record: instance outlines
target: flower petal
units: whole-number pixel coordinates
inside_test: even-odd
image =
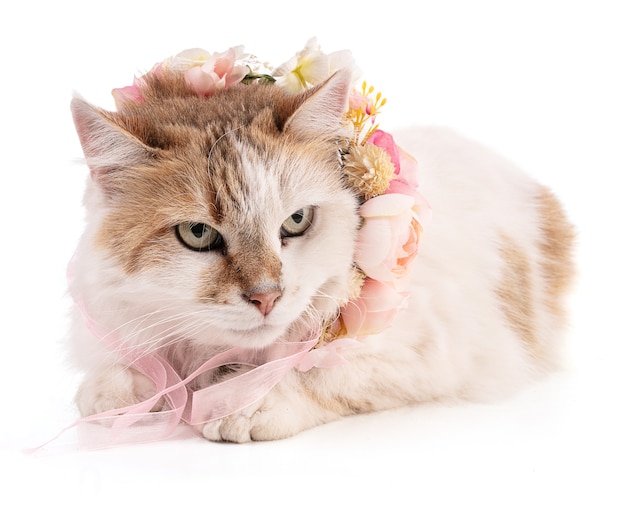
[[[359,211],[360,215],[366,218],[371,217],[384,217],[398,215],[408,210],[414,205],[414,201],[413,197],[398,193],[388,193],[372,198],[361,205]]]
[[[226,85],[227,87],[237,83],[241,82],[244,78],[249,72],[249,68],[245,65],[237,65],[233,67],[226,80]]]
[[[376,130],[370,137],[367,142],[373,144],[387,152],[395,168],[396,176],[400,173],[401,166],[400,159],[400,153],[391,134],[388,133],[381,130]]]
[[[166,62],[167,68],[180,71],[187,70],[192,67],[200,66],[207,62],[212,56],[210,52],[200,48],[193,48],[182,51]]]
[[[385,219],[366,219],[362,227],[359,231],[355,251],[355,261],[368,276],[371,268],[385,261],[394,245],[389,221]]]
[[[359,298],[363,301],[369,312],[382,312],[399,307],[406,299],[406,295],[398,292],[387,284],[373,279],[366,279],[361,291]]]
[[[399,176],[403,179],[410,185],[416,188],[418,187],[418,164],[415,158],[400,147],[397,147],[399,155],[400,171]]]
[[[127,103],[130,101],[133,102],[137,102],[142,103],[144,100],[141,89],[136,82],[132,86],[128,86],[121,88],[116,88],[111,91],[113,97],[117,108],[120,109]]]
[[[359,331],[364,323],[367,316],[367,310],[364,303],[358,299],[354,301],[350,301],[342,308],[341,313],[342,320],[348,337],[355,337],[359,335]]]
[[[350,50],[341,50],[340,51],[336,51],[328,55],[329,70],[330,74],[332,74],[337,71],[344,68],[354,68],[354,58]]]
[[[277,67],[272,70],[272,75],[277,77],[284,76],[292,71],[297,65],[297,57],[293,56],[289,60]]]
[[[320,51],[314,51],[316,52],[311,52],[299,59],[297,68],[302,77],[311,85],[316,85],[326,80],[330,75],[329,70],[328,57]]]
[[[341,315],[348,337],[357,337],[379,333],[390,326],[398,310],[404,303],[406,299],[406,294],[399,293],[387,285],[372,279],[366,279],[358,299],[350,302],[342,309]]]
[[[203,67],[192,67],[186,71],[184,76],[188,85],[191,86],[195,93],[200,96],[207,96],[212,94],[216,91],[218,78],[211,72],[203,70]]]

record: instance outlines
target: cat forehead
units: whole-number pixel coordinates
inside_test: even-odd
[[[211,217],[215,222],[227,216],[233,221],[242,220],[242,216],[251,215],[255,218],[270,216],[269,211],[277,210],[279,219],[287,211],[296,211],[307,205],[316,205],[333,198],[333,193],[344,188],[339,160],[339,138],[308,124],[309,116],[305,114],[299,124],[288,126],[285,122],[299,105],[290,106],[280,89],[251,85],[231,88],[208,98],[166,94],[148,98],[145,102],[130,105],[120,113],[104,115],[123,130],[122,135],[104,124],[86,106],[78,105],[76,114],[87,152],[112,148],[89,129],[98,123],[121,143],[121,151],[112,158],[113,167],[97,177],[108,192],[120,194],[134,206],[149,205],[166,219]]]
[[[332,200],[337,191],[342,189],[338,161],[320,159],[324,153],[328,154],[331,150],[321,150],[313,146],[273,143],[265,139],[262,146],[249,140],[241,140],[232,136],[229,143],[220,144],[219,148],[229,147],[229,150],[208,154],[208,177],[214,197],[211,204],[215,211],[214,217],[218,219],[235,212],[267,217],[277,211],[277,218],[284,217],[283,212],[293,211],[307,205],[320,205]]]

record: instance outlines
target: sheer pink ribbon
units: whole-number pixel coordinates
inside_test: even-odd
[[[80,448],[103,448],[115,445],[162,440],[172,436],[178,425],[182,422],[193,426],[220,419],[244,409],[261,399],[292,369],[307,371],[315,367],[324,368],[335,366],[346,362],[339,352],[359,344],[354,339],[339,339],[326,344],[323,348],[313,349],[319,339],[319,333],[313,334],[309,339],[298,342],[279,342],[260,350],[235,347],[218,354],[203,364],[183,380],[166,358],[156,353],[145,355],[125,347],[121,339],[103,331],[92,318],[79,298],[75,297],[75,301],[87,326],[94,335],[110,348],[121,355],[124,362],[150,379],[156,388],[154,396],[136,404],[95,414],[82,418],[65,428],[49,441],[28,451],[34,453],[45,448],[71,429],[78,429]],[[251,367],[249,371],[199,390],[192,391],[186,386],[200,375],[218,367],[231,364],[237,364]],[[161,399],[165,400],[167,409],[160,411],[151,411]],[[93,429],[83,431],[88,424],[97,424],[105,426],[97,431]]]

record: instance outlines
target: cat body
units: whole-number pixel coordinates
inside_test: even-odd
[[[143,101],[118,112],[104,112],[76,98],[71,109],[91,173],[85,197],[88,223],[72,264],[70,290],[81,302],[75,311],[71,337],[72,356],[86,375],[76,400],[83,416],[142,401],[154,393],[152,382],[124,362],[119,349],[111,348],[112,337],[127,350],[162,353],[184,377],[217,353],[231,347],[264,348],[279,340],[300,340],[319,324],[331,320],[352,296],[353,261],[360,224],[358,196],[344,183],[339,145],[344,131],[341,120],[351,82],[349,73],[337,73],[323,85],[299,95],[289,95],[270,85],[237,85],[206,99],[187,93],[182,81],[166,77],[147,85]],[[239,442],[282,438],[347,415],[442,399],[500,397],[558,365],[560,335],[564,325],[563,298],[571,277],[572,230],[558,202],[547,189],[492,152],[443,128],[410,128],[393,134],[398,144],[417,159],[421,191],[433,210],[404,291],[410,296],[388,329],[359,339],[361,345],[341,352],[346,362],[332,367],[289,371],[271,392],[241,411],[198,427],[207,439]],[[195,388],[211,384],[217,375],[213,373],[197,379]],[[95,334],[83,311],[105,333]]]

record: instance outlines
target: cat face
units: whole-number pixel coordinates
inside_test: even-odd
[[[349,82],[339,76],[308,97],[287,97],[270,86],[243,85],[205,100],[178,92],[163,95],[163,85],[152,85],[154,96],[122,113],[106,113],[75,99],[73,107],[75,121],[93,178],[86,201],[92,250],[89,254],[92,267],[103,271],[97,289],[100,300],[109,299],[110,308],[120,308],[118,322],[160,329],[163,339],[171,342],[176,337],[196,343],[216,345],[262,347],[282,337],[300,336],[334,313],[346,298],[358,220],[355,196],[343,185],[338,152],[342,128],[340,121]]]

